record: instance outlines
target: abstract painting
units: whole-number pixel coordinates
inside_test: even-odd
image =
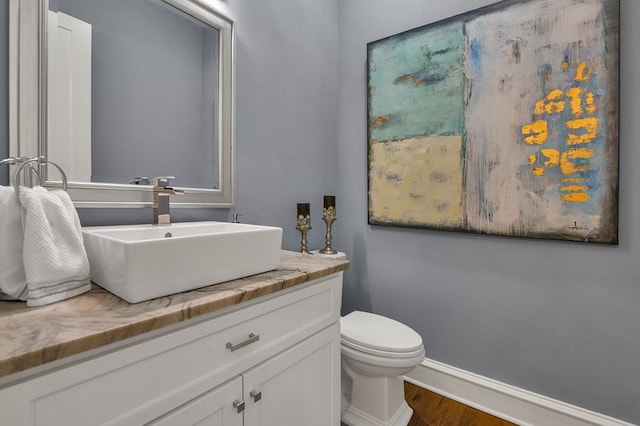
[[[368,86],[368,214],[370,224],[426,228],[508,236],[618,244],[619,0],[507,0],[473,11],[367,44]]]

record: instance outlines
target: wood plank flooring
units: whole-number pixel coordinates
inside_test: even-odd
[[[514,424],[442,396],[409,383],[405,381],[405,397],[408,404],[414,411],[413,415],[408,426],[503,426],[516,426]]]

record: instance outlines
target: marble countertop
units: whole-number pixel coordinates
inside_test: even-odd
[[[0,377],[12,374],[135,336],[281,290],[342,271],[349,267],[349,261],[325,256],[321,256],[282,251],[280,265],[277,270],[140,303],[131,304],[95,285],[85,294],[63,301],[40,307],[27,307],[25,302],[0,302]]]

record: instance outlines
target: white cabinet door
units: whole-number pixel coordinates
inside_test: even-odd
[[[234,405],[234,401],[242,399],[242,377],[236,377],[230,381],[216,388],[189,402],[154,421],[148,425],[159,426],[243,426],[243,413],[238,411]]]
[[[244,373],[244,399],[246,403],[245,418],[245,426],[336,426],[340,425],[339,401],[340,373],[339,324],[337,323]]]

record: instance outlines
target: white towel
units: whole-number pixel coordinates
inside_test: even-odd
[[[27,300],[27,286],[22,256],[23,250],[23,237],[21,213],[21,208],[17,197],[13,187],[6,187],[0,186],[0,290],[8,296],[0,295],[0,300],[10,300],[12,299]]]
[[[58,190],[49,191],[39,186],[33,188],[21,187],[19,193],[19,199],[22,206],[24,240],[23,259],[28,291],[27,306],[38,306],[62,300],[84,293],[90,289],[89,264],[83,242],[79,218],[68,194],[64,191]]]

